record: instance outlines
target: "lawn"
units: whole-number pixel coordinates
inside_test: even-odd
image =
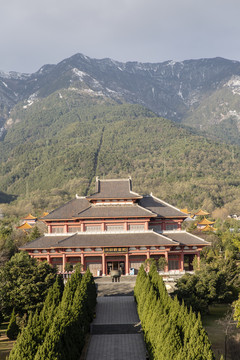
[[[210,313],[202,317],[203,325],[208,334],[210,340],[212,344],[212,348],[215,354],[217,360],[220,359],[220,355],[225,355],[225,332],[226,326],[223,324],[218,322],[219,320],[223,320],[226,315],[231,309],[230,305],[219,304],[213,305],[209,307]],[[236,345],[240,346],[240,340],[239,342],[240,334],[240,330],[233,326],[233,334],[235,338],[233,346],[233,337],[230,344],[227,340],[227,360],[239,360],[239,354],[237,358],[233,355],[234,351],[233,347]],[[236,336],[238,339],[238,345],[236,342]]]
[[[12,348],[15,341],[9,340],[6,336],[6,332],[8,325],[9,324],[5,322],[5,323],[0,324],[0,360],[5,360],[6,356],[7,356]]]

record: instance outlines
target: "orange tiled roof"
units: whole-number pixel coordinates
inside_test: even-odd
[[[205,216],[211,214],[207,212],[206,212],[201,209],[196,213],[193,215],[198,216]]]
[[[29,213],[26,217],[22,218],[25,220],[33,220],[38,218],[36,217],[35,217]]]
[[[201,230],[203,231],[216,231],[217,229],[209,225],[208,225]]]
[[[204,218],[202,221],[198,222],[198,225],[211,225],[215,223],[215,222],[207,220],[209,219]]]
[[[24,230],[31,229],[32,229],[32,226],[27,223],[25,223],[21,225],[16,228]]]
[[[190,215],[190,213],[187,208],[183,208],[185,209],[180,209],[180,211],[188,215]]]

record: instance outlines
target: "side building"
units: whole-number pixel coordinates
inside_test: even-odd
[[[108,275],[112,269],[121,270],[123,274],[129,274],[131,269],[137,270],[146,259],[153,258],[157,260],[161,257],[165,257],[167,264],[165,271],[174,270],[192,270],[192,260],[196,255],[199,259],[202,248],[210,244],[204,240],[185,231],[181,230],[182,222],[189,216],[175,207],[152,195],[140,195],[132,191],[132,184],[131,179],[101,180],[96,178],[96,192],[92,195],[84,197],[77,197],[42,218],[48,228],[48,233],[41,237],[21,247],[20,250],[26,250],[31,256],[41,260],[46,260],[53,265],[58,267],[60,271],[64,271],[66,263],[76,264],[81,263],[84,270],[89,267],[94,276],[99,274]]]

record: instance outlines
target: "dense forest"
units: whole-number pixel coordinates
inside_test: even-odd
[[[11,112],[11,126],[0,143],[0,179],[1,203],[18,198],[14,203],[15,211],[21,209],[22,213],[28,210],[35,211],[50,210],[69,199],[76,194],[85,195],[94,190],[96,176],[111,178],[132,176],[134,190],[142,194],[151,192],[179,208],[187,206],[191,209],[202,207],[209,211],[225,207],[228,213],[240,211],[240,206],[237,201],[240,194],[240,148],[237,146],[215,142],[171,121],[158,117],[153,113],[139,105],[119,104],[102,96],[87,94],[81,89],[72,88],[72,91],[64,90],[55,93],[44,99],[36,101],[30,106],[17,105]]]

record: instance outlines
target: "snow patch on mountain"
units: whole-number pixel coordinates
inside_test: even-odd
[[[6,72],[0,71],[0,77],[4,78],[5,79],[10,79],[25,80],[31,76],[31,74],[15,72],[14,71]]]
[[[231,89],[233,94],[235,94],[240,95],[240,76],[234,76],[224,85],[227,86]]]
[[[3,85],[7,88],[8,88],[8,85],[3,81],[2,80]]]
[[[77,75],[80,80],[84,80],[84,76],[85,77],[89,75],[84,72],[79,70],[80,69],[74,68],[72,70],[75,75]]]
[[[37,92],[32,94],[31,94],[27,100],[27,104],[23,106],[23,109],[26,109],[32,105],[38,98],[38,94]]]

